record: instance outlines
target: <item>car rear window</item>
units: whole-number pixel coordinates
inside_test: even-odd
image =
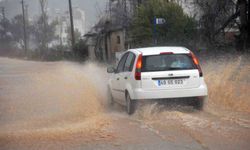
[[[190,56],[186,54],[160,54],[162,55],[157,55],[143,56],[142,65],[142,72],[148,72],[161,71],[180,70],[189,70],[196,69],[194,64]]]

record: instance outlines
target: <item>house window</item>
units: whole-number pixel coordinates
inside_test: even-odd
[[[120,44],[121,42],[120,36],[117,36],[117,44]]]

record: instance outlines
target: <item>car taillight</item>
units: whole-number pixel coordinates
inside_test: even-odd
[[[141,80],[141,75],[142,61],[142,55],[141,53],[138,57],[136,64],[135,75],[135,80]]]
[[[190,52],[190,54],[194,63],[196,66],[199,72],[199,76],[202,77],[203,75],[202,69],[201,69],[198,58],[193,54],[195,53]]]

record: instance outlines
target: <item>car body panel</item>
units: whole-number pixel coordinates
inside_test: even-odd
[[[131,98],[138,100],[155,99],[160,99],[177,98],[194,97],[205,97],[208,95],[207,88],[206,84],[202,83],[199,87],[195,88],[177,89],[168,89],[158,90],[146,90],[142,88],[134,89],[133,98],[131,95]]]

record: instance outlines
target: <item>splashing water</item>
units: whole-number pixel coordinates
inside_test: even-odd
[[[208,107],[210,110],[214,107],[222,109],[226,109],[232,111],[237,111],[250,113],[250,89],[249,91],[250,83],[250,63],[247,57],[240,56],[231,60],[225,58],[221,60],[210,61],[206,64],[204,64],[205,78],[207,84],[209,89],[209,100]]]
[[[0,134],[3,137],[7,137],[7,135],[14,135],[15,137],[27,135],[30,136],[39,135],[49,136],[58,134],[59,135],[66,136],[63,133],[71,134],[77,132],[84,132],[92,130],[101,130],[105,124],[109,124],[109,120],[104,114],[106,103],[106,86],[107,76],[104,65],[88,62],[83,65],[69,62],[46,63],[32,62],[25,62],[16,60],[0,60],[6,62],[7,61],[6,66],[2,65],[3,72],[0,77],[6,84],[3,84],[0,95],[1,103],[0,110],[1,114],[0,123]]]

